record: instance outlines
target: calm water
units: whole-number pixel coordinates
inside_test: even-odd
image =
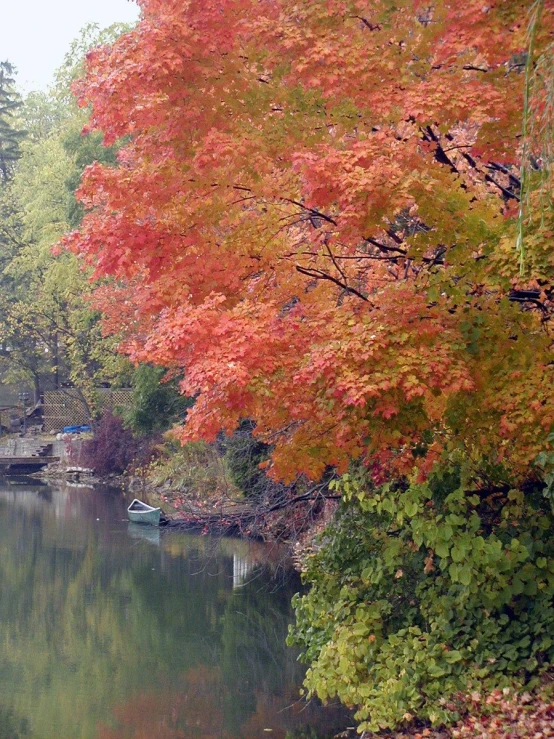
[[[196,736],[205,739],[320,739],[334,735],[344,724],[338,710],[299,703],[297,694],[302,674],[294,653],[283,645],[290,617],[290,599],[299,582],[278,567],[279,553],[260,545],[144,528],[125,521],[126,501],[120,492],[79,487],[52,487],[5,480],[0,485],[0,739],[188,739]]]

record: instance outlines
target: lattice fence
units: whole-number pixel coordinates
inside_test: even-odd
[[[74,387],[52,391],[45,391],[43,412],[44,428],[46,432],[59,432],[63,427],[73,425],[85,425],[89,423],[88,411],[80,393]],[[118,389],[98,388],[99,405],[102,410],[107,409],[111,410],[130,407],[132,400],[132,389]]]

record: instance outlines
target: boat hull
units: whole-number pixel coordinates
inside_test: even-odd
[[[157,509],[153,511],[140,512],[138,511],[128,511],[128,517],[130,521],[137,523],[142,523],[157,526],[159,525],[161,512],[160,509]]]
[[[128,517],[131,522],[158,526],[160,522],[161,510],[160,508],[154,508],[136,499],[135,499],[127,509]]]

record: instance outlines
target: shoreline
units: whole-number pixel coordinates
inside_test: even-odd
[[[271,537],[264,537],[254,532],[250,527],[258,515],[253,506],[247,504],[235,506],[243,510],[218,509],[203,510],[190,501],[180,509],[176,509],[165,500],[167,495],[180,495],[182,491],[174,491],[170,489],[157,487],[145,482],[143,479],[126,475],[111,474],[107,476],[99,476],[84,468],[54,466],[48,466],[39,471],[25,475],[46,482],[56,482],[79,483],[90,486],[110,486],[120,488],[129,494],[162,507],[163,521],[160,528],[170,528],[174,530],[195,531],[216,536],[227,536],[258,541],[279,541]],[[169,513],[163,510],[164,503],[174,509]]]

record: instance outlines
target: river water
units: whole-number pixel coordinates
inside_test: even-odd
[[[29,480],[5,478],[0,484],[0,739],[189,739],[195,737],[206,739],[327,739],[345,725],[340,710],[304,704],[298,699],[302,670],[293,651],[283,645],[291,618],[290,599],[300,583],[284,566],[280,553],[268,546],[231,539],[221,540],[130,524],[125,517],[126,500],[122,492],[81,486],[46,486]]]

